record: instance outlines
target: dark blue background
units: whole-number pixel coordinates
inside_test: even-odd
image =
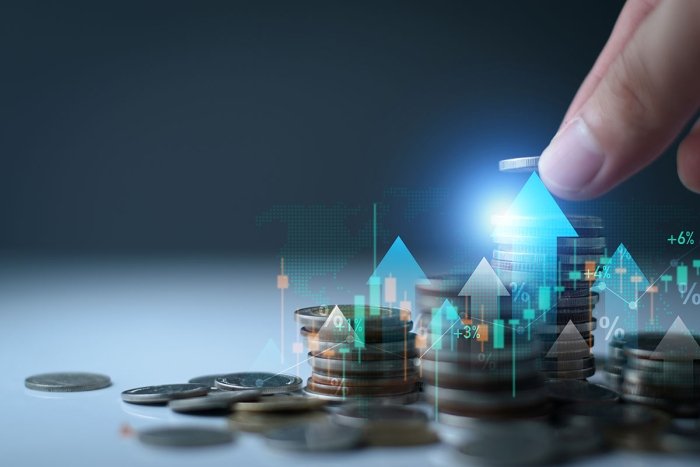
[[[365,206],[381,198],[386,187],[446,187],[458,197],[479,199],[479,192],[500,190],[496,160],[539,153],[552,137],[574,93],[606,40],[623,2],[506,1],[216,2],[118,2],[20,2],[0,7],[0,159],[0,249],[49,252],[198,251],[257,252],[280,246],[280,232],[255,226],[255,217],[275,203],[342,203]],[[687,205],[696,199],[678,185],[672,156],[609,195],[609,199],[659,200]],[[445,211],[471,215],[465,199],[456,199]],[[413,225],[414,237],[424,236],[426,225]],[[515,189],[502,187],[507,196]]]

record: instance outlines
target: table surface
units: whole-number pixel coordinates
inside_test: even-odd
[[[121,432],[125,425],[138,429],[165,425],[196,424],[227,426],[221,418],[196,417],[176,414],[165,407],[147,407],[122,403],[119,392],[137,386],[186,381],[193,376],[233,371],[259,370],[297,372],[304,378],[309,372],[308,364],[296,361],[290,345],[297,337],[291,309],[315,304],[289,293],[285,305],[285,340],[289,348],[283,364],[276,346],[280,343],[280,295],[275,283],[278,267],[274,260],[258,261],[227,258],[125,259],[11,258],[0,260],[0,358],[3,375],[0,381],[3,420],[0,453],[3,465],[142,466],[214,465],[274,465],[289,464],[386,466],[389,462],[393,465],[453,465],[449,447],[441,444],[411,448],[373,448],[339,454],[305,455],[267,449],[261,437],[242,433],[233,444],[214,448],[180,449],[152,448]],[[45,393],[25,389],[24,378],[35,373],[70,370],[100,372],[112,377],[113,385],[108,389],[79,393]],[[586,465],[697,465],[697,458],[616,452],[576,462]]]

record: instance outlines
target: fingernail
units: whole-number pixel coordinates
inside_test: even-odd
[[[580,117],[572,121],[556,135],[541,155],[539,163],[540,175],[545,182],[562,192],[576,193],[582,191],[593,179],[602,167],[604,158],[600,147],[584,121]]]

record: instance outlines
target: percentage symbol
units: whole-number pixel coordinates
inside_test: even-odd
[[[491,369],[491,370],[495,369],[496,365],[494,361],[492,359],[492,353],[480,353],[478,356],[478,360],[483,363],[482,364],[482,369]]]
[[[479,331],[479,326],[477,325],[465,325],[463,329],[464,329],[462,335],[463,335],[465,339],[478,339],[481,337]]]
[[[607,342],[613,336],[619,339],[623,338],[625,334],[624,328],[620,327],[616,327],[619,320],[619,316],[615,317],[611,323],[609,316],[602,316],[599,321],[600,327],[603,329],[608,329],[605,339]]]
[[[526,303],[530,303],[530,294],[524,290],[527,282],[523,282],[519,284],[517,282],[513,282],[509,285],[511,285],[512,293],[514,302],[521,301]]]
[[[694,235],[694,231],[681,231],[678,236],[677,240],[677,244],[680,245],[693,245],[695,242],[693,237]]]
[[[696,287],[698,282],[694,282],[686,293],[683,301],[683,305],[687,305],[689,301],[692,301],[692,304],[696,306],[700,306],[700,292],[695,292]]]

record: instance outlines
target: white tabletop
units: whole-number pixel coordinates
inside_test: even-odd
[[[280,359],[280,295],[275,283],[279,268],[275,259],[259,262],[247,260],[200,258],[160,259],[99,259],[74,261],[68,258],[20,259],[14,257],[0,261],[0,350],[2,418],[0,458],[6,466],[70,465],[74,466],[177,465],[257,465],[278,466],[287,464],[376,466],[397,465],[440,465],[453,463],[451,448],[443,444],[412,448],[374,448],[333,455],[303,455],[268,449],[260,437],[242,433],[233,444],[213,448],[179,449],[152,448],[123,433],[125,425],[137,431],[146,427],[183,424],[227,425],[221,418],[206,418],[175,414],[166,407],[149,407],[126,404],[120,400],[120,392],[131,387],[186,381],[192,377],[212,373],[252,370],[285,371],[307,377],[310,367],[302,361],[298,367],[290,345],[297,339],[292,309],[316,304],[288,292],[285,307],[285,362]],[[25,389],[23,380],[30,374],[69,370],[107,373],[114,383],[108,389],[79,393],[45,393]],[[582,465],[697,465],[697,459],[629,453],[612,453],[577,462]]]

